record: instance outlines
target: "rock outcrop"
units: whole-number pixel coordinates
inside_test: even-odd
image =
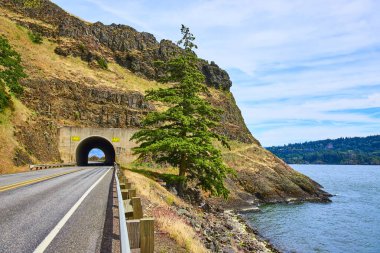
[[[79,124],[84,127],[118,127],[122,128],[131,127],[139,127],[141,119],[147,112],[154,110],[154,106],[146,102],[143,95],[137,91],[125,92],[114,89],[102,87],[93,87],[78,83],[57,79],[29,79],[24,81],[23,84],[27,88],[23,96],[24,103],[30,108],[36,111],[43,117],[54,119],[58,119],[63,123],[74,125]]]

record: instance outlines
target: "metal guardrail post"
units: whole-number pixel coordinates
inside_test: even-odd
[[[117,174],[119,173],[119,169],[117,164],[116,163],[114,167],[116,171],[116,177],[115,175],[117,192],[119,211],[120,233],[121,249],[121,253],[130,253],[130,247],[128,234],[125,216],[124,206],[120,188],[120,185]]]
[[[154,251],[154,219],[152,218],[144,218],[140,220],[140,249],[141,253],[153,253]]]

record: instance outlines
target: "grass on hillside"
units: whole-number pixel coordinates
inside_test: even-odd
[[[16,167],[13,163],[13,158],[15,154],[15,148],[19,145],[14,135],[14,125],[23,124],[29,117],[32,113],[29,109],[24,106],[18,99],[12,96],[11,103],[12,101],[12,108],[8,108],[2,113],[0,113],[0,170],[0,174],[9,173],[13,173],[27,170],[27,166]]]
[[[56,78],[69,80],[91,85],[116,88],[128,91],[129,90],[138,91],[143,93],[149,89],[153,89],[164,86],[164,84],[149,80],[139,77],[130,71],[113,62],[108,62],[108,69],[103,69],[92,67],[86,62],[77,57],[65,57],[57,55],[54,51],[58,44],[45,38],[41,44],[36,44],[31,41],[28,34],[29,30],[21,26],[17,25],[6,16],[14,17],[25,20],[29,22],[37,23],[51,29],[53,28],[48,24],[45,24],[35,20],[27,19],[0,7],[0,33],[5,35],[8,39],[13,47],[21,54],[23,65],[25,66],[27,74],[32,78]]]
[[[12,160],[8,158],[13,156],[13,151],[17,144],[16,140],[13,137],[13,126],[10,120],[11,113],[11,109],[7,109],[2,113],[0,113],[0,144],[1,142],[0,149],[0,174],[3,174],[7,172],[12,171],[14,166]]]

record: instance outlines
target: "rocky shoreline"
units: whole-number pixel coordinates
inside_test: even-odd
[[[271,242],[260,234],[257,229],[256,229],[250,225],[248,223],[242,216],[240,213],[237,213],[237,218],[239,221],[241,223],[246,226],[247,231],[250,233],[254,234],[258,240],[263,241],[266,245],[267,248],[272,252],[277,253],[281,253],[280,249],[276,248]]]
[[[259,206],[262,204],[293,204],[309,202],[327,203],[331,202],[330,197],[334,196],[328,193],[327,192],[323,197],[309,198],[302,199],[292,198],[286,198],[285,201],[271,201],[253,204],[249,207],[246,207],[238,209],[233,209],[224,211],[224,213],[227,213],[243,226],[247,232],[247,233],[251,234],[255,236],[257,241],[264,243],[266,248],[270,252],[281,253],[282,251],[272,244],[268,239],[261,235],[259,231],[253,226],[249,224],[244,214],[255,212],[261,212]]]
[[[195,229],[205,246],[212,252],[232,253],[239,252],[268,252],[281,253],[278,249],[267,240],[264,239],[258,232],[258,231],[251,227],[237,211],[231,210],[226,210],[224,211],[217,208],[216,209],[212,208],[206,211],[202,210],[200,216],[195,207],[189,207],[187,208],[178,208],[176,211],[178,215],[187,220],[188,223]]]
[[[210,223],[211,227],[215,231],[210,233],[212,240],[208,237],[208,230],[205,230],[206,234],[203,238],[205,239],[205,246],[213,252],[221,252],[225,253],[240,252],[269,252],[280,253],[282,251],[272,244],[268,239],[261,235],[259,231],[253,226],[249,224],[244,215],[245,214],[253,212],[260,212],[259,206],[263,204],[292,204],[308,202],[312,202],[327,203],[331,202],[330,198],[331,194],[326,193],[325,195],[317,197],[303,198],[286,198],[283,200],[261,201],[245,204],[247,205],[232,205],[230,210],[226,205],[218,205],[214,200],[212,205],[204,204],[208,208],[202,207],[205,211],[207,217],[203,222],[208,222],[215,219],[216,222]],[[225,239],[226,234],[231,236],[231,232],[236,232],[233,237],[228,240]],[[238,245],[238,251],[228,247],[228,245]],[[211,243],[207,244],[209,241],[213,241],[214,247],[210,247]],[[219,246],[215,248],[215,244]]]

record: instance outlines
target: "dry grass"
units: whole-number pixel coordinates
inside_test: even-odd
[[[45,23],[42,21],[30,18],[22,15],[18,13],[13,12],[6,9],[0,8],[2,15],[10,18],[13,19],[21,20],[26,22],[35,24],[41,26],[42,26],[49,29],[53,29],[53,26],[49,24]]]
[[[13,158],[15,154],[14,150],[18,145],[18,143],[14,136],[14,124],[21,124],[26,121],[29,116],[32,112],[27,108],[16,98],[12,97],[13,110],[8,108],[2,113],[0,113],[0,174],[11,173],[19,172],[27,170],[27,166],[22,166],[18,167],[13,164]]]
[[[169,192],[163,187],[156,182],[142,175],[126,170],[125,173],[127,178],[131,180],[136,186],[137,191],[139,195],[143,196],[148,199],[149,199],[152,205],[163,206],[173,205],[174,204],[178,206],[187,206],[187,204],[182,200],[175,195]]]
[[[185,248],[188,252],[199,253],[204,253],[209,252],[198,239],[196,234],[191,226],[187,225],[184,221],[174,215],[176,214],[170,215],[169,213],[159,212],[159,215],[157,221],[162,230],[166,231],[178,244]]]
[[[42,44],[35,44],[30,41],[27,29],[16,25],[15,23],[5,16],[18,16],[8,10],[0,9],[0,33],[5,35],[9,40],[12,45],[22,55],[23,64],[26,68],[28,75],[32,78],[56,78],[80,82],[88,85],[92,85],[116,88],[123,90],[130,90],[144,92],[149,89],[155,89],[159,87],[163,87],[166,85],[139,77],[128,70],[113,62],[108,63],[108,70],[104,70],[99,68],[89,66],[88,63],[83,61],[79,58],[69,57],[65,57],[55,54],[54,50],[57,46],[57,44],[45,38]],[[43,25],[49,27],[48,23]]]
[[[204,246],[197,235],[193,228],[174,211],[172,206],[183,208],[189,207],[186,203],[175,195],[168,191],[156,182],[142,175],[126,170],[125,174],[128,179],[133,182],[137,190],[137,194],[147,201],[148,206],[144,206],[144,212],[154,217],[160,231],[167,234],[170,237],[176,241],[176,243],[191,253],[198,253],[209,252]]]
[[[13,126],[10,120],[11,113],[10,109],[6,109],[4,113],[0,113],[0,174],[8,173],[13,172],[14,168],[13,161],[12,163],[12,158],[14,155],[14,149],[17,145],[17,141],[14,139],[13,134]]]

